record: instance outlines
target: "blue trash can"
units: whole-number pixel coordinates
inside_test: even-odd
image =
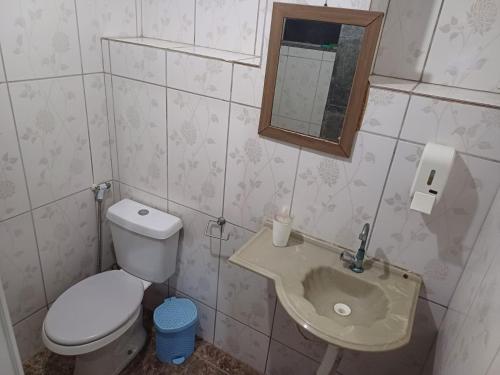
[[[172,297],[167,299],[159,306],[155,310],[153,315],[156,333],[156,354],[158,359],[162,362],[166,363],[181,364],[194,352],[195,335],[198,319],[196,305],[188,299]]]

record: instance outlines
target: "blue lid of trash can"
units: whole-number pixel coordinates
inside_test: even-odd
[[[196,323],[197,319],[197,312],[196,305],[188,299],[172,297],[167,299],[159,306],[155,309],[153,319],[157,330],[163,333],[174,333],[187,328]]]

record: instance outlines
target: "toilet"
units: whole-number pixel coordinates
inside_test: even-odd
[[[87,278],[74,285],[59,296],[49,309],[42,327],[42,338],[46,347],[53,352],[63,355],[76,356],[75,375],[114,375],[122,371],[143,346],[146,340],[146,332],[142,323],[142,300],[144,292],[152,283],[162,283],[175,273],[179,234],[183,222],[177,217],[125,198],[109,208],[106,216],[109,221],[118,265],[122,269],[103,272]]]

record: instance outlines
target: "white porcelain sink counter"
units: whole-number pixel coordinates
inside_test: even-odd
[[[368,258],[364,262],[365,271],[360,274],[354,273],[340,261],[340,253],[345,249],[305,236],[293,233],[287,247],[273,247],[272,242],[272,230],[266,226],[256,234],[240,249],[230,257],[229,261],[274,280],[278,298],[289,315],[301,326],[308,331],[331,344],[344,348],[362,351],[382,351],[391,350],[405,345],[410,339],[421,282],[420,276],[400,268]],[[334,312],[333,306],[337,303],[344,303],[351,308],[351,312],[347,317]]]

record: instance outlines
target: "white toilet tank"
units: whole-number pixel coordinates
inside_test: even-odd
[[[179,232],[182,227],[182,222],[180,218],[128,199],[124,199],[109,207],[106,217],[110,221],[112,237],[114,245],[117,262],[126,272],[145,280],[157,283],[162,283],[175,273],[179,236]]]

